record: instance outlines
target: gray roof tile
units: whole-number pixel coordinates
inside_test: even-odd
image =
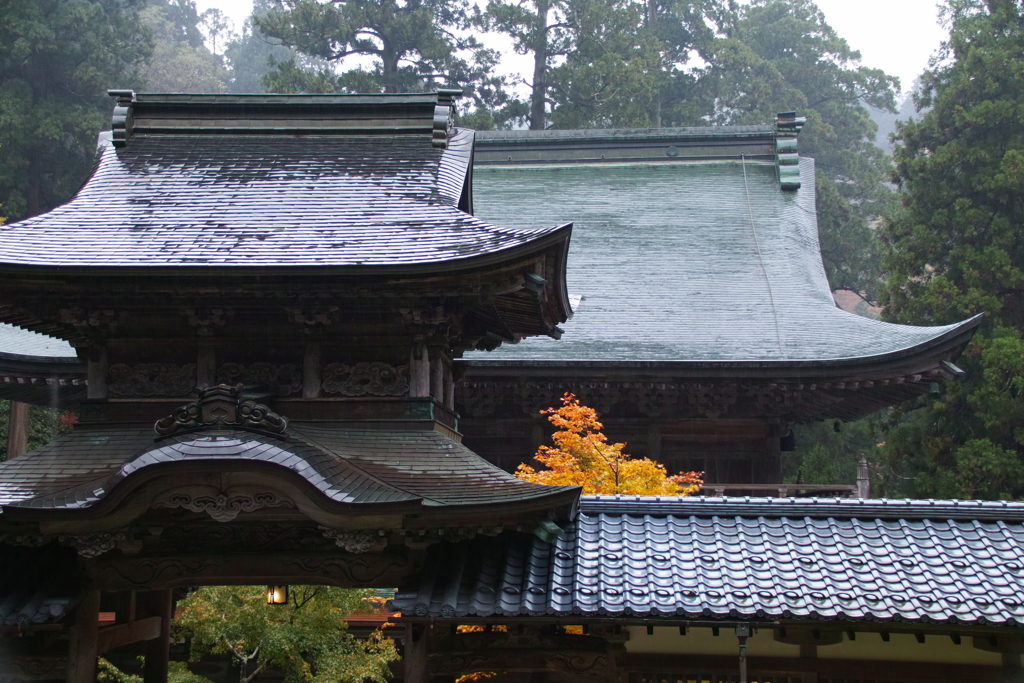
[[[437,617],[523,615],[633,616],[697,619],[769,619],[790,618],[982,624],[1024,626],[1024,503],[990,504],[968,501],[849,501],[841,499],[673,499],[584,497],[576,522],[553,545],[520,533],[435,549],[433,571],[397,592],[393,607],[409,615]]]
[[[57,362],[67,358],[69,362],[78,363],[77,352],[68,342],[6,324],[0,324],[0,357],[10,360],[39,361],[46,362]]]

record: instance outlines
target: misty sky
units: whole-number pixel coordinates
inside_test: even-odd
[[[900,77],[904,90],[911,86],[915,77],[925,69],[929,59],[945,36],[945,32],[937,22],[937,0],[817,0],[817,4],[823,11],[829,24],[855,49],[861,52],[863,65],[884,69],[887,73]],[[251,10],[253,0],[196,0],[201,12],[210,7],[218,7],[232,18],[239,29]],[[528,73],[531,61],[510,53],[504,66],[507,73]]]

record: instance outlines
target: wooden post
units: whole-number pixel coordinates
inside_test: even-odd
[[[67,676],[67,683],[94,683],[96,678],[97,652],[97,638],[100,602],[100,592],[94,590],[88,592],[75,609],[75,622],[70,631]]]
[[[144,683],[166,683],[168,678],[169,645],[170,637],[170,621],[172,617],[172,590],[154,590],[149,593],[151,615],[160,617],[161,621],[159,637],[147,642],[146,647],[144,673],[143,677]]]
[[[115,603],[115,623],[120,624],[129,624],[134,622],[136,618],[136,591],[132,590],[120,591],[116,594]]]
[[[425,624],[406,624],[403,638],[404,652],[404,683],[427,683],[428,679],[427,665],[428,661],[428,632],[429,626]]]
[[[10,460],[24,455],[27,447],[29,420],[29,404],[11,400],[9,404],[9,417],[6,459]]]
[[[216,349],[210,346],[200,346],[197,352],[196,379],[196,385],[199,387],[209,387],[217,384],[216,377]]]
[[[321,394],[321,346],[317,343],[308,343],[305,347],[303,361],[303,387],[302,392],[303,398],[310,399],[319,398]]]
[[[444,363],[443,371],[444,373],[444,405],[450,410],[454,411],[455,405],[454,384],[454,380],[450,361]]]
[[[648,426],[647,445],[647,457],[655,462],[662,463],[662,438],[660,424],[653,420]]]
[[[438,403],[443,402],[444,398],[444,373],[443,369],[444,365],[440,352],[437,352],[431,360],[430,367],[430,394]]]
[[[430,395],[430,363],[429,352],[425,344],[415,342],[411,349],[409,369],[410,374],[409,391],[410,397],[426,397]]]
[[[863,457],[859,460],[858,467],[857,481],[858,493],[858,498],[865,499],[870,498],[870,482],[867,459]]]
[[[107,399],[107,393],[108,356],[106,348],[90,350],[88,354],[87,375],[87,398],[92,399]]]

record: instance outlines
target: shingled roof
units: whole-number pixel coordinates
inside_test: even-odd
[[[111,91],[118,96],[112,145],[104,146],[89,180],[71,201],[43,215],[0,227],[0,266],[88,267],[133,266],[404,266],[466,260],[514,249],[560,229],[549,221],[527,228],[506,229],[486,223],[459,209],[470,206],[470,170],[474,133],[452,127],[452,93],[360,96],[332,95],[161,95]]]
[[[964,344],[981,319],[939,327],[916,327],[890,324],[847,313],[835,307],[823,266],[818,242],[813,159],[799,159],[800,190],[782,192],[772,150],[770,131],[756,127],[733,131],[697,129],[651,135],[650,131],[611,131],[602,136],[518,132],[481,135],[477,143],[475,210],[480,218],[523,228],[540,220],[574,220],[575,229],[567,276],[576,311],[560,340],[531,339],[490,352],[467,355],[472,367],[580,364],[687,363],[697,365],[781,365],[871,361],[929,352],[931,348]]]
[[[18,508],[39,511],[87,509],[101,504],[119,484],[153,466],[164,472],[172,464],[194,468],[207,464],[228,468],[237,465],[275,467],[304,480],[323,494],[324,504],[344,507],[374,506],[410,512],[428,508],[471,508],[478,504],[502,506],[532,500],[572,506],[578,489],[570,487],[548,487],[524,482],[490,464],[454,440],[434,431],[385,432],[291,425],[286,440],[249,431],[225,429],[188,433],[155,441],[152,429],[100,428],[75,431],[20,458],[0,463],[0,505],[9,513]]]
[[[893,621],[1024,626],[1024,504],[997,502],[823,499],[637,498],[583,497],[578,518],[554,544],[514,533],[435,549],[434,563],[420,581],[400,588],[392,607],[411,617],[489,617],[539,615],[575,617],[629,616],[675,619],[803,619],[889,622]]]

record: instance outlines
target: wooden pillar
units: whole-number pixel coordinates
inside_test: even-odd
[[[858,497],[862,499],[870,498],[870,480],[867,459],[863,457],[859,461],[858,466],[857,481],[858,493]]]
[[[136,616],[136,591],[132,590],[128,591],[121,591],[116,594],[115,603],[115,623],[120,624],[129,624],[134,623]]]
[[[172,590],[155,590],[149,592],[150,608],[150,615],[160,617],[161,623],[159,637],[147,642],[146,647],[144,673],[143,677],[144,683],[166,683],[168,678],[169,645],[170,641],[170,623],[172,616]]]
[[[10,460],[24,455],[27,447],[29,423],[29,404],[11,400],[9,404],[9,417],[6,458]]]
[[[443,363],[444,399],[444,405],[450,410],[454,411],[455,405],[455,393],[454,380],[450,361]]]
[[[209,387],[217,384],[216,377],[216,351],[214,347],[210,346],[200,346],[197,352],[196,377],[196,385],[199,387]]]
[[[415,342],[411,349],[409,369],[410,374],[409,391],[410,397],[426,397],[430,395],[430,363],[429,352],[425,344]]]
[[[92,399],[107,399],[107,393],[108,356],[106,348],[90,350],[88,354],[87,375],[87,398]]]
[[[303,398],[310,399],[319,398],[321,395],[321,346],[317,343],[308,343],[305,347],[303,361],[303,385],[302,394]]]
[[[67,683],[95,683],[97,659],[97,646],[100,600],[100,592],[95,590],[88,592],[75,609],[75,622],[70,631],[67,676]]]
[[[428,632],[429,626],[425,624],[406,624],[403,638],[404,652],[404,683],[428,683]]]
[[[435,398],[438,402],[443,402],[444,398],[444,363],[442,358],[440,352],[436,352],[430,363],[430,395]]]

